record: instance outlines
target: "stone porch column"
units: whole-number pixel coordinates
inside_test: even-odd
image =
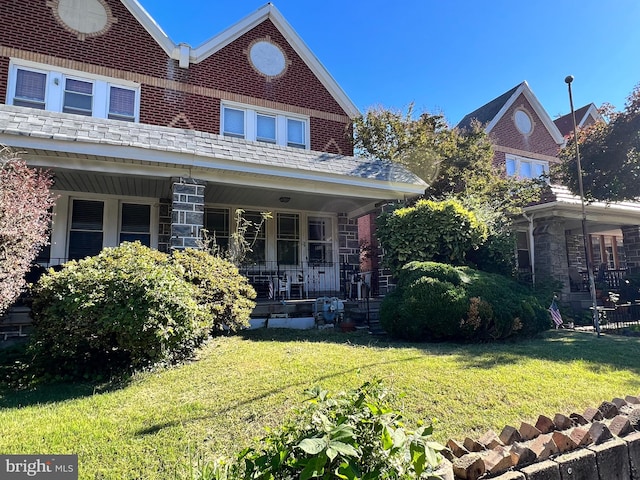
[[[172,179],[172,191],[173,195],[171,209],[171,249],[199,248],[198,241],[200,238],[200,231],[203,227],[204,223],[204,195],[206,182],[190,178],[179,177]]]
[[[536,281],[543,281],[551,279],[559,281],[563,283],[563,292],[568,293],[570,289],[565,231],[565,223],[561,220],[552,220],[539,222],[534,229],[535,259],[535,263]]]
[[[626,259],[627,268],[632,272],[636,272],[640,271],[640,225],[628,225],[621,227],[623,238],[623,243]]]

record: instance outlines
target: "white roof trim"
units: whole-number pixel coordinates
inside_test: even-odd
[[[287,41],[308,66],[351,119],[360,114],[359,110],[342,89],[328,71],[313,53],[273,4],[268,3],[256,11],[191,51],[191,63],[199,63],[240,37],[247,32],[267,19],[271,20]]]
[[[540,118],[555,142],[560,145],[564,144],[564,138],[559,130],[551,118],[541,104],[528,85],[528,84],[525,80],[516,90],[513,94],[491,121],[485,129],[486,133],[489,133],[515,102],[520,95],[523,94]]]
[[[599,121],[603,119],[599,112],[597,106],[596,108],[595,104],[591,103],[584,116],[578,122],[578,127],[582,127],[590,115],[595,121]]]
[[[161,28],[149,14],[140,4],[137,0],[120,0],[123,4],[146,30],[156,41],[169,57],[173,58],[176,45]]]
[[[137,0],[121,0],[125,6],[163,49],[170,58],[180,61],[180,66],[184,68],[188,66],[186,59],[187,48],[189,63],[199,63],[235,40],[265,20],[269,18],[295,51],[303,60],[351,119],[361,114],[359,110],[336,81],[273,4],[268,3],[251,14],[194,49],[185,43],[175,44],[141,5]]]

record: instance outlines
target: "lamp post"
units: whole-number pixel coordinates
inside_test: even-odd
[[[571,74],[564,79],[568,86],[569,99],[573,124],[573,132],[575,148],[575,152],[578,174],[578,179],[579,193],[581,202],[582,224],[582,231],[586,266],[588,273],[590,294],[592,303],[593,323],[598,337],[601,335],[600,328],[599,315],[597,307],[597,303],[594,274],[588,249],[588,237],[586,223],[586,212],[584,196],[583,179],[578,141],[576,120],[573,102],[571,84],[574,78]]]

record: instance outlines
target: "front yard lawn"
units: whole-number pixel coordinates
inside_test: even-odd
[[[303,397],[303,390],[318,384],[334,392],[357,387],[366,381],[379,378],[394,391],[403,394],[397,407],[404,412],[411,427],[420,419],[437,418],[435,438],[443,443],[449,438],[478,437],[490,428],[499,432],[506,423],[518,427],[521,421],[535,422],[539,414],[583,412],[585,408],[613,398],[640,394],[640,339],[608,336],[598,338],[588,333],[552,331],[534,340],[512,343],[472,345],[391,343],[360,333],[346,334],[324,331],[288,331],[265,330],[214,339],[200,352],[198,360],[178,367],[139,374],[121,387],[102,390],[90,385],[51,385],[18,392],[0,390],[0,452],[18,454],[79,454],[80,479],[158,479],[184,478],[174,472],[188,462],[188,456],[202,454],[210,458],[233,454],[264,433],[264,428],[278,426]]]

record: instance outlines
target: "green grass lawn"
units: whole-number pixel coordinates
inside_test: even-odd
[[[640,394],[640,339],[606,336],[597,339],[593,334],[552,330],[540,338],[524,342],[475,345],[390,343],[360,333],[346,334],[323,331],[304,332],[264,330],[214,340],[202,350],[197,361],[174,368],[137,375],[125,385],[105,391],[86,385],[41,386],[31,391],[9,392],[0,390],[0,453],[31,454],[54,453],[78,453],[81,479],[173,479],[176,465],[185,464],[189,449],[211,458],[236,452],[264,433],[265,426],[277,427],[303,397],[303,390],[317,384],[334,391],[349,389],[375,378],[402,395],[396,406],[405,413],[410,427],[421,419],[437,418],[436,439],[478,437],[489,428],[499,432],[506,423],[519,427],[521,421],[535,421],[538,415],[578,412],[612,398]]]

